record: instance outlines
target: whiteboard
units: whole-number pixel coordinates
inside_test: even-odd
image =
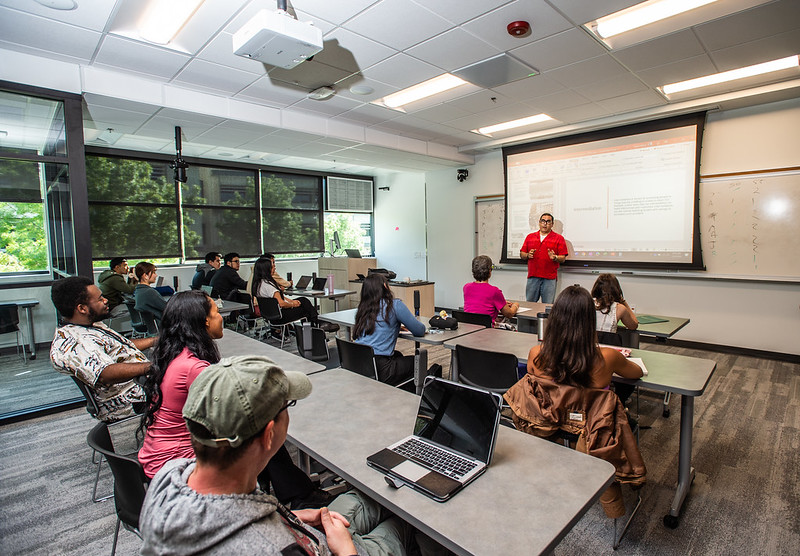
[[[505,219],[505,198],[503,195],[475,197],[475,255],[488,255],[492,260],[493,264],[498,265],[502,254],[503,238],[503,230]]]
[[[700,183],[699,204],[701,250],[706,271],[670,272],[669,276],[717,278],[738,278],[759,280],[780,279],[800,279],[800,171],[786,172],[768,172],[716,178],[703,178]],[[475,254],[488,254],[496,265],[500,259],[505,211],[504,196],[475,197]]]
[[[713,179],[704,179],[700,185],[700,226],[703,260],[709,274],[726,274],[759,277],[800,277],[800,172],[784,172],[744,175]]]

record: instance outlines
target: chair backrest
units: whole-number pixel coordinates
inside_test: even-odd
[[[18,323],[19,325],[19,320],[18,305],[11,303],[13,304],[4,304],[0,305],[0,334],[15,332],[19,330]]]
[[[485,314],[473,313],[457,310],[453,310],[453,317],[459,322],[481,325],[491,329],[492,326],[492,321],[491,316]]]
[[[367,377],[379,380],[372,347],[364,344],[360,344],[337,337],[336,342],[340,360],[340,366],[345,369],[352,371]]]
[[[135,301],[131,299],[125,299],[124,302],[129,312],[131,319],[131,326],[137,333],[144,334],[149,332],[148,326],[144,321],[140,312],[135,307]]]
[[[95,419],[100,412],[100,410],[89,386],[82,382],[76,377],[72,376],[72,378],[85,398],[87,402],[86,408],[88,413]]]
[[[310,323],[306,322],[296,322],[293,324],[295,332],[298,354],[307,359],[315,361],[327,361],[329,358],[329,352],[325,332],[321,329],[312,327]]]
[[[599,343],[604,344],[625,347],[625,344],[622,338],[621,334],[617,333],[598,331],[597,334]]]
[[[148,334],[150,335],[154,335],[158,334],[158,324],[154,315],[154,314],[148,311],[139,311],[143,322],[146,325]]]
[[[279,304],[277,299],[270,297],[256,297],[261,317],[268,321],[274,321],[282,319],[282,315]]]
[[[145,496],[147,479],[141,465],[135,456],[127,456],[116,453],[106,424],[101,422],[96,425],[87,435],[87,442],[89,446],[106,457],[114,477],[114,496],[117,515],[121,521],[132,527],[138,529],[139,523],[139,517]]]
[[[249,319],[253,319],[256,318],[253,303],[252,296],[249,294],[238,290],[234,290],[230,297],[232,301],[248,305],[249,309],[245,311],[238,311],[239,316],[244,316]]]
[[[517,368],[517,357],[512,354],[488,351],[457,345],[456,350],[456,358],[460,382],[502,394],[518,381]]]

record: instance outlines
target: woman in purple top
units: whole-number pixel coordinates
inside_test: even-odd
[[[464,308],[465,312],[484,314],[491,316],[493,326],[499,313],[504,317],[510,318],[515,316],[519,308],[519,304],[515,302],[507,302],[500,289],[488,283],[492,270],[492,260],[487,255],[479,255],[472,260],[472,272],[475,282],[465,284],[463,288]]]

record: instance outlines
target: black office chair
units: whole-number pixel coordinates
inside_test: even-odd
[[[125,299],[124,302],[129,312],[131,318],[132,336],[134,338],[143,338],[149,336],[149,330],[147,325],[144,321],[140,312],[135,307],[135,301],[132,299]]]
[[[485,314],[473,313],[457,310],[453,310],[452,313],[454,318],[459,322],[481,325],[487,328],[492,328],[492,321],[491,316]]]
[[[343,339],[337,336],[336,341],[341,367],[361,375],[375,380],[379,380],[376,363],[374,357],[374,352],[371,346],[357,343]]]
[[[21,348],[24,362],[27,363],[27,356],[25,348],[25,339],[19,326],[19,317],[18,306],[13,303],[9,304],[4,304],[0,305],[0,334],[15,333],[16,337],[16,346],[18,356]],[[22,343],[20,343],[20,336],[22,336]]]
[[[315,361],[325,361],[329,360],[329,352],[326,334],[322,329],[312,327],[309,322],[295,322],[293,325],[296,339],[298,354],[303,357]]]
[[[270,297],[256,297],[261,317],[269,324],[269,331],[276,330],[280,331],[280,346],[282,350],[288,336],[291,322],[283,322],[283,317],[281,309],[277,299]]]
[[[460,345],[456,345],[456,361],[458,368],[458,378],[460,382],[494,392],[502,394],[518,381],[517,366],[517,357],[512,354],[481,350]]]
[[[261,321],[262,325],[259,328],[259,317],[256,315],[251,295],[237,290],[231,295],[232,301],[248,305],[248,310],[236,311],[236,320],[235,329],[238,331],[241,326],[246,332],[251,330],[253,335],[258,334],[263,326],[263,320]]]
[[[147,329],[148,336],[154,336],[158,334],[159,324],[154,314],[148,311],[139,311],[142,319]]]
[[[135,455],[125,456],[116,453],[106,423],[99,422],[87,435],[87,443],[95,451],[102,454],[107,460],[114,476],[114,498],[117,517],[111,555],[115,554],[119,532],[120,524],[126,529],[134,533],[141,538],[139,531],[139,517],[146,493],[146,486],[148,482],[141,465]]]

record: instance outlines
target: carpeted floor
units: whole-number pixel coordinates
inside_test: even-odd
[[[677,471],[680,399],[674,396],[670,405],[672,415],[666,419],[661,416],[662,396],[642,394],[640,424],[652,427],[641,431],[640,444],[648,469],[648,482],[643,491],[643,504],[616,554],[669,555],[676,554],[800,554],[800,365],[753,358],[647,344],[645,348],[715,359],[719,364],[704,395],[696,400],[693,463],[697,474],[677,529],[668,529],[661,523],[673,497]],[[72,411],[0,427],[0,554],[109,554],[115,521],[113,501],[91,503],[90,498],[94,469],[84,437],[95,423],[84,410]],[[557,555],[610,554],[613,526],[596,504],[554,551]],[[141,542],[136,536],[122,529],[117,554],[137,554]],[[429,363],[440,362],[448,369],[449,353],[437,349],[429,351]],[[100,492],[110,492],[113,483],[107,466],[101,475]],[[130,438],[132,426],[129,422],[115,432],[115,439]],[[624,488],[627,501],[632,502],[635,494]]]

